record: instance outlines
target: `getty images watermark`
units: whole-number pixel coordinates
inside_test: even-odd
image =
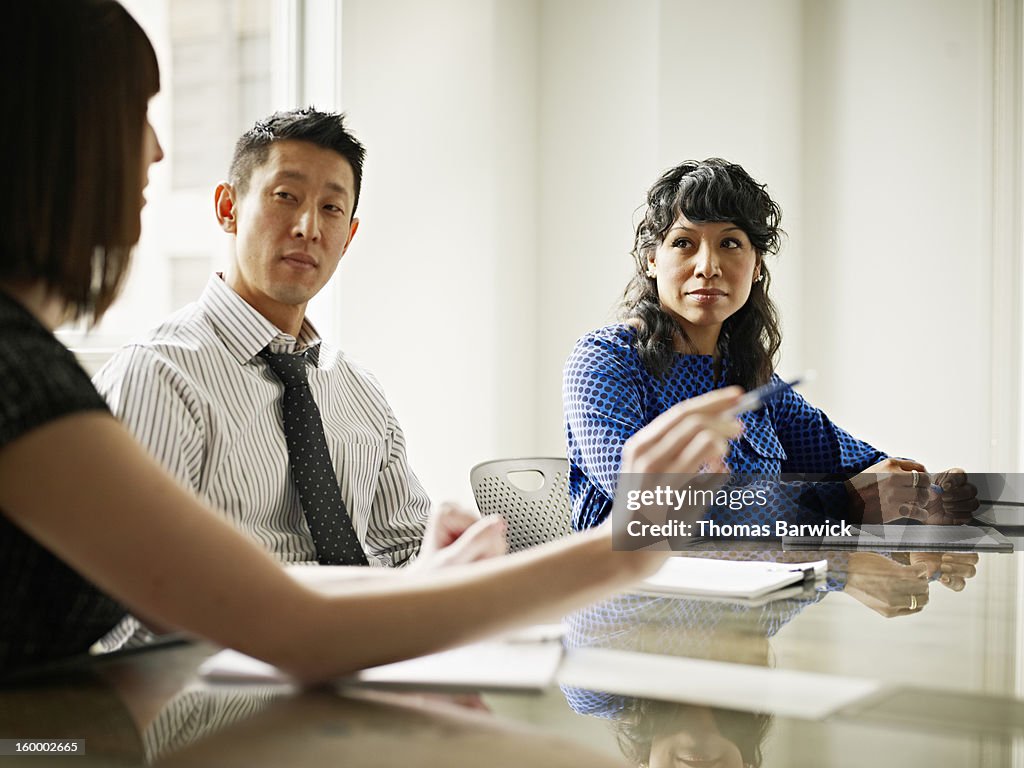
[[[622,475],[612,512],[614,548],[626,550],[650,548],[679,550],[701,544],[731,546],[740,542],[774,544],[785,538],[854,537],[865,506],[864,496],[848,484],[846,477],[818,475],[792,475],[782,476],[694,474],[690,475]]]

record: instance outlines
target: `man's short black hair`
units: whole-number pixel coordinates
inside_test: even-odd
[[[344,124],[345,117],[344,113],[321,112],[312,107],[277,112],[265,119],[259,121],[237,141],[229,171],[229,181],[240,195],[246,192],[254,170],[267,162],[271,145],[275,142],[285,140],[305,141],[325,149],[333,150],[346,160],[352,168],[355,186],[351,216],[355,214],[359,198],[365,149]]]

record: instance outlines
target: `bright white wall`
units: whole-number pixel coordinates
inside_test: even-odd
[[[543,3],[542,21],[541,142],[541,177],[540,250],[545,268],[538,281],[544,332],[538,342],[538,443],[543,453],[564,453],[560,392],[562,365],[575,340],[586,331],[615,319],[621,295],[632,272],[631,250],[636,212],[647,190],[662,171],[684,160],[720,156],[744,165],[755,177],[766,181],[788,210],[800,211],[800,3],[796,0],[767,3],[727,2],[591,2],[585,0]],[[772,272],[787,331],[786,365],[797,370],[800,354],[800,238],[796,237]],[[799,233],[799,220],[786,214],[786,226],[792,235]],[[772,56],[761,56],[764,39],[772,40]]]
[[[991,293],[992,85],[991,3],[960,0],[831,0],[807,3],[805,38],[804,189],[806,363],[821,372],[813,395],[839,421],[889,451],[922,458],[926,463],[988,467],[989,308]]]
[[[359,235],[340,270],[340,327],[345,348],[379,374],[405,426],[414,464],[432,495],[468,498],[468,466],[494,456],[562,453],[560,370],[575,337],[611,319],[628,277],[634,211],[657,174],[680,160],[718,155],[740,162],[768,185],[781,206],[789,238],[774,266],[773,290],[784,322],[783,371],[816,370],[819,376],[804,392],[849,430],[892,452],[919,457],[930,465],[989,466],[990,393],[993,259],[1019,259],[1015,251],[992,253],[993,7],[1004,0],[774,0],[767,2],[676,0],[449,0],[428,4],[405,0],[346,0],[343,6],[343,103],[369,150]],[[1012,420],[1021,412],[1015,401],[998,404]]]
[[[360,232],[333,285],[310,309],[323,330],[379,375],[405,427],[414,464],[432,495],[468,499],[467,468],[489,457],[563,452],[560,382],[563,360],[579,334],[612,319],[628,276],[634,212],[657,174],[683,159],[720,155],[744,164],[780,201],[789,238],[773,267],[773,291],[784,321],[783,373],[813,368],[820,376],[803,391],[844,426],[888,450],[933,464],[1015,469],[1019,397],[1020,201],[1012,182],[1020,179],[1019,154],[1020,61],[993,50],[997,31],[1012,41],[1020,26],[1021,0],[570,0],[308,0],[307,30],[325,32],[301,58],[309,78],[303,94],[275,100],[274,109],[311,98],[324,108],[345,108],[369,149]],[[217,255],[228,246],[211,213],[209,190],[171,190],[170,160],[154,168],[132,283],[150,288],[126,293],[87,344],[113,346],[166,315],[174,274],[169,256]],[[170,0],[131,0],[130,6],[151,32],[164,65],[164,91],[151,110],[171,159],[180,153],[171,126]],[[210,189],[225,169],[210,168]]]
[[[343,95],[353,128],[369,147],[358,214],[361,227],[339,270],[343,348],[378,375],[404,427],[413,464],[432,496],[471,499],[467,475],[471,464],[531,445],[534,405],[532,343],[537,327],[532,283],[537,270],[536,219],[537,65],[536,4],[525,2],[346,0],[343,7]]]

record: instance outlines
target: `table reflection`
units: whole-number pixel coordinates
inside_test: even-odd
[[[210,651],[205,647],[180,646],[117,654],[98,659],[84,658],[62,663],[6,681],[0,689],[0,733],[6,738],[71,738],[85,740],[85,762],[106,765],[148,765],[264,710],[273,700],[291,691],[287,686],[266,687],[222,688],[208,686],[194,677],[195,663]]]
[[[763,666],[770,665],[770,638],[807,607],[821,600],[826,592],[813,592],[805,599],[780,601],[753,608],[735,604],[693,599],[624,595],[602,602],[567,617],[566,647],[571,648],[597,647]],[[771,715],[633,697],[563,686],[562,690],[571,708],[578,713],[610,720],[623,755],[634,765],[662,766],[671,765],[761,766],[762,745],[771,721]]]
[[[929,605],[929,589],[941,587],[958,593],[977,573],[978,555],[967,553],[909,553],[890,556],[877,553],[800,553],[802,560],[825,557],[831,562],[828,577],[798,599],[780,600],[756,607],[729,602],[633,594],[621,595],[567,616],[567,649],[602,648],[762,667],[774,667],[771,640],[783,627],[836,591],[844,591],[863,606],[888,619],[918,614]],[[612,692],[562,686],[562,693],[576,713],[609,720],[622,753],[632,765],[650,767],[687,765],[760,766],[764,760],[763,746],[773,718],[768,712],[743,711],[689,703],[683,679],[678,700],[672,701],[626,696]],[[749,553],[735,557],[766,557]]]
[[[266,709],[271,702],[286,692],[280,687],[214,688],[199,682],[190,685],[175,696],[162,708],[142,732],[142,742],[145,761],[151,763],[166,755],[184,748],[235,723],[253,716]]]

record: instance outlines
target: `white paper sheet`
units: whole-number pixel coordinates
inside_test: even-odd
[[[336,681],[340,685],[382,689],[426,689],[442,691],[541,691],[552,685],[562,657],[561,642],[530,642],[511,638],[462,646],[448,651],[368,669]],[[287,683],[290,679],[277,668],[231,649],[216,653],[200,666],[199,675],[211,682],[241,684]]]

